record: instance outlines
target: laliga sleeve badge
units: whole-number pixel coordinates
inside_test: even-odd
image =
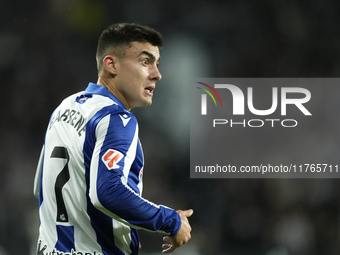
[[[118,169],[119,167],[118,163],[124,156],[121,152],[111,149],[110,149],[103,155],[102,160],[103,162],[109,170],[114,169]]]

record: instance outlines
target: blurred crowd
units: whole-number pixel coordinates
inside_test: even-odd
[[[336,0],[286,1],[280,0],[238,1],[213,0],[163,1],[150,0],[142,1],[81,0],[63,1],[18,1],[0,0],[0,75],[2,95],[1,99],[0,194],[0,255],[35,255],[38,227],[38,203],[32,192],[34,175],[46,128],[51,113],[64,97],[85,89],[88,83],[97,81],[95,57],[96,44],[102,30],[111,23],[125,21],[146,24],[159,30],[164,35],[164,47],[161,51],[162,58],[160,68],[163,78],[157,85],[153,106],[147,108],[132,110],[139,122],[141,139],[145,155],[144,196],[154,202],[167,205],[175,209],[194,209],[194,215],[189,219],[193,227],[192,240],[175,254],[276,255],[331,255],[340,254],[340,180],[333,179],[189,179],[189,84],[192,77],[338,77],[340,73],[340,4]],[[326,146],[314,147],[335,165],[340,151],[339,121],[337,115],[338,109],[329,109],[332,126],[317,122],[306,131],[314,135],[314,140]],[[160,235],[141,232],[142,254],[160,254],[162,241]],[[340,94],[329,92],[329,100],[337,100]],[[239,137],[239,142],[249,142],[249,137]]]

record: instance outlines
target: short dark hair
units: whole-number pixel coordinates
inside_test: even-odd
[[[161,47],[163,43],[162,36],[159,32],[149,27],[134,23],[116,23],[111,25],[106,29],[102,33],[99,39],[97,49],[96,56],[98,72],[102,71],[102,62],[105,56],[109,54],[113,54],[120,58],[124,57],[125,49],[130,46],[131,42],[147,42],[155,46]]]

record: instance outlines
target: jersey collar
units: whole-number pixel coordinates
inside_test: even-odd
[[[117,104],[126,109],[126,108],[124,105],[118,98],[108,91],[107,87],[96,84],[92,82],[91,81],[88,85],[88,86],[85,91],[85,94],[96,94],[101,95],[107,97],[108,97],[117,103]]]

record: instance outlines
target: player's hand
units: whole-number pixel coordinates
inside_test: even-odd
[[[163,237],[163,241],[168,242],[162,245],[163,251],[162,249],[162,253],[170,253],[189,241],[191,239],[191,235],[190,233],[192,229],[187,218],[191,216],[193,214],[193,210],[191,209],[189,210],[184,210],[186,211],[178,210],[177,209],[177,213],[180,215],[182,222],[181,227],[179,231],[176,235],[172,236],[167,236]]]

